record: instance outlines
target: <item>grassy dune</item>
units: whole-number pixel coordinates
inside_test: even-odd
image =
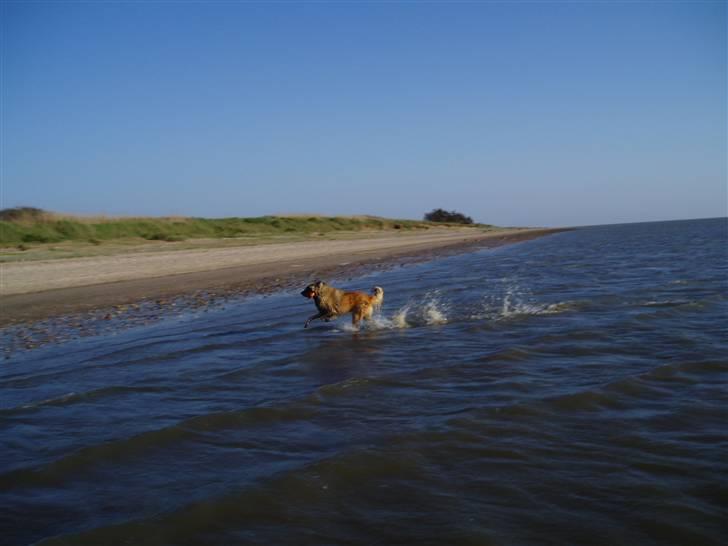
[[[183,217],[114,218],[69,216],[26,207],[0,211],[0,246],[7,248],[15,247],[24,250],[32,245],[67,242],[80,242],[98,245],[108,242],[124,240],[177,242],[192,239],[241,238],[266,238],[278,235],[310,236],[329,233],[392,230],[417,230],[456,225],[409,220],[397,220],[366,216],[347,217],[303,216],[268,216],[249,218],[228,218],[214,219]],[[489,227],[481,225],[473,227]]]

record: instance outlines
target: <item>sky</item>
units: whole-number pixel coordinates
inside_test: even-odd
[[[459,211],[481,222],[502,225],[567,226],[727,216],[726,1],[645,1],[377,2],[205,2],[3,1],[0,10],[0,207],[33,206],[64,213],[120,215],[251,216],[295,213],[337,215],[362,214],[416,219],[434,208]]]

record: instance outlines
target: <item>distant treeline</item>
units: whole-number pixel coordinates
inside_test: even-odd
[[[424,220],[431,222],[439,222],[463,224],[469,225],[474,223],[472,218],[456,211],[446,211],[439,207],[424,215]]]
[[[422,221],[388,219],[370,216],[267,216],[248,218],[235,217],[215,219],[180,217],[113,218],[103,217],[85,217],[58,214],[31,207],[19,207],[0,211],[0,245],[11,246],[27,243],[56,243],[64,241],[86,241],[99,244],[104,241],[134,238],[147,240],[174,241],[197,238],[255,237],[277,235],[330,233],[338,231],[397,230],[428,229],[432,224]]]

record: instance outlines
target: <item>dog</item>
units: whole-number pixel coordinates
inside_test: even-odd
[[[313,299],[319,312],[309,317],[303,328],[307,328],[310,322],[317,319],[332,320],[342,314],[352,313],[352,325],[358,326],[361,321],[371,319],[373,312],[381,306],[383,301],[384,291],[381,287],[375,286],[371,295],[359,291],[347,292],[329,285],[322,281],[317,281],[305,287],[300,294],[309,299]]]

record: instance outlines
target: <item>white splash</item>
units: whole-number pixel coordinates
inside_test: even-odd
[[[468,317],[472,320],[488,320],[497,321],[531,315],[544,315],[560,313],[572,307],[569,302],[547,303],[534,302],[530,296],[523,291],[516,285],[507,286],[504,294],[500,297],[496,295],[490,295],[483,298],[479,308]]]
[[[418,326],[443,324],[448,322],[448,305],[442,302],[437,291],[426,294],[422,300],[418,301],[410,301],[395,311],[393,315],[389,318],[380,313],[376,313],[372,319],[366,323],[366,329],[403,329]]]
[[[401,308],[395,313],[390,321],[391,326],[395,328],[405,328],[409,327],[407,320],[407,316],[410,310],[410,305],[406,305]]]
[[[437,301],[433,300],[426,303],[423,310],[423,314],[425,322],[427,325],[443,324],[447,322],[447,317],[441,308],[441,304]]]

